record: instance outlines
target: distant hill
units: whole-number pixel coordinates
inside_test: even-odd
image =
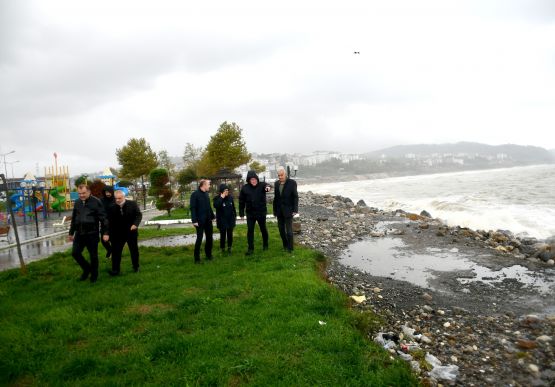
[[[503,154],[516,163],[530,164],[541,163],[551,163],[555,162],[555,150],[550,151],[541,147],[507,144],[494,146],[485,144],[469,142],[457,142],[459,143],[402,145],[382,149],[377,151],[366,153],[364,156],[368,158],[378,158],[384,156],[392,158],[401,158],[408,154],[412,154],[420,156],[427,156],[435,154],[450,154],[457,155],[461,154],[487,156],[495,156]]]

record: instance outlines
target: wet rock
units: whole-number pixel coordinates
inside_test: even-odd
[[[536,341],[524,339],[518,339],[516,343],[516,344],[519,348],[526,349],[532,349],[536,348],[538,344],[537,343]]]
[[[432,218],[431,214],[425,210],[423,210],[422,212],[421,210],[420,216],[430,218]]]

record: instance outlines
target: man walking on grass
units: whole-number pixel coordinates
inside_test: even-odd
[[[205,250],[205,256],[207,260],[212,260],[213,232],[213,227],[212,222],[215,216],[210,203],[209,193],[211,180],[203,179],[199,183],[199,188],[191,194],[190,201],[191,220],[196,230],[196,240],[194,250],[194,264],[200,264],[200,251],[202,243],[203,233],[206,237]]]
[[[116,276],[120,274],[120,268],[122,252],[126,242],[130,252],[133,270],[135,272],[139,272],[138,228],[142,219],[142,214],[139,207],[135,201],[127,200],[124,192],[120,190],[114,191],[115,204],[110,207],[108,214],[109,223],[112,246],[112,270],[108,272],[112,276]]]
[[[85,281],[90,276],[90,283],[96,283],[98,276],[98,253],[99,233],[102,233],[102,238],[105,242],[109,241],[108,226],[108,220],[103,205],[99,199],[91,195],[90,187],[81,183],[77,189],[79,198],[75,200],[72,215],[68,239],[73,242],[72,255],[83,271],[79,281]],[[90,258],[90,263],[83,258],[82,251],[87,248]]]
[[[282,241],[284,250],[290,253],[293,251],[293,231],[292,222],[293,218],[298,212],[298,200],[297,185],[295,181],[287,176],[284,167],[279,166],[277,170],[278,178],[275,183],[274,191],[273,212],[277,218],[279,231]]]
[[[263,245],[263,250],[267,250],[269,237],[266,225],[266,216],[267,212],[266,201],[266,194],[270,189],[270,185],[266,183],[260,183],[259,179],[255,171],[251,170],[247,174],[246,180],[247,184],[242,187],[239,198],[239,210],[241,219],[244,219],[246,208],[247,224],[247,234],[248,248],[246,256],[254,254],[254,232],[255,224],[258,223],[262,235]]]

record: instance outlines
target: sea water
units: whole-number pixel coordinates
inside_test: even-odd
[[[369,206],[389,211],[400,209],[417,214],[426,209],[434,218],[439,218],[449,225],[485,230],[509,230],[520,236],[529,236],[543,239],[555,236],[555,165],[533,166],[412,176],[345,182],[299,185],[299,191],[311,191],[315,193],[339,195],[351,198],[355,203],[361,199]]]

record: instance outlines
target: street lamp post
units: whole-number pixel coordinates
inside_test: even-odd
[[[4,176],[7,178],[8,174],[7,172],[6,161],[6,156],[10,154],[15,153],[15,150],[12,150],[12,151],[2,154],[0,154],[3,158],[3,160],[5,172]]]
[[[36,237],[38,238],[40,236],[38,223],[37,202],[36,194],[37,190],[37,182],[33,181],[29,183],[27,183],[24,181],[20,184],[23,189],[23,208],[25,214],[25,198],[27,195],[29,205],[33,206],[33,211],[35,220],[36,232]],[[31,192],[31,197],[29,197],[29,192]],[[42,187],[42,184],[39,184],[39,187]]]
[[[14,165],[15,163],[19,163],[20,161],[21,160],[16,160],[18,161],[7,162],[7,164],[11,164],[12,179],[12,183],[15,177],[14,172]]]
[[[17,228],[16,219],[13,213],[11,199],[8,194],[8,189],[6,179],[4,174],[0,174],[0,180],[2,180],[3,184],[7,197],[7,204],[9,211],[10,215],[11,223],[13,227],[16,240],[17,249],[20,265],[21,272],[25,274],[27,272],[21,249],[21,245]]]

